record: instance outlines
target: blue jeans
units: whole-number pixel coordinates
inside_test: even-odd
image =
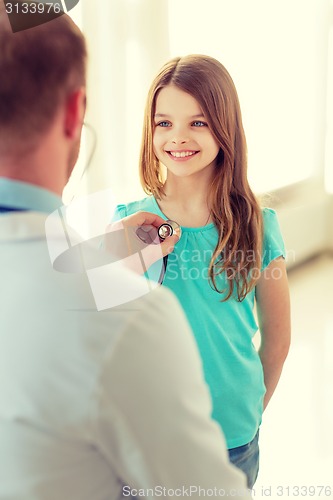
[[[259,469],[259,447],[258,443],[259,435],[259,430],[256,435],[252,441],[242,446],[234,448],[228,450],[229,454],[229,458],[231,462],[245,473],[247,477],[247,488],[252,489],[255,482],[257,478]]]

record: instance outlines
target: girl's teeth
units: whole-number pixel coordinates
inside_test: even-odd
[[[186,157],[191,156],[196,153],[193,151],[194,152],[187,151],[183,151],[181,152],[170,152],[171,155],[178,158],[182,157]]]

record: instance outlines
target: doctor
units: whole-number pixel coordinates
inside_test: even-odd
[[[53,269],[49,260],[44,226],[47,215],[62,205],[61,194],[77,158],[85,109],[85,77],[86,51],[83,36],[66,14],[41,26],[12,34],[5,10],[0,8],[0,349],[0,498],[20,500],[111,500],[133,495],[139,497],[176,496],[198,498],[204,495],[229,496],[238,499],[250,498],[243,475],[228,462],[224,439],[217,425],[210,419],[211,405],[196,347],[184,315],[174,297],[165,289],[158,289],[124,305],[98,312],[85,274],[64,274]],[[130,289],[142,286],[142,279],[124,270],[120,279]],[[111,284],[117,281],[118,275],[110,273],[108,279]],[[152,224],[159,225],[161,220],[147,220]]]

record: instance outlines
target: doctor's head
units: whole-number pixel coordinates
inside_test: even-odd
[[[44,24],[19,32],[13,33],[4,8],[0,5],[0,168],[0,172],[16,158],[18,162],[40,148],[45,141],[61,142],[62,160],[67,163],[68,172],[72,168],[78,153],[85,106],[86,54],[86,47],[83,35],[68,15],[64,14]]]

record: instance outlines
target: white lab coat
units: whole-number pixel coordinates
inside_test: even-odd
[[[152,498],[163,492],[163,497],[186,496],[191,492],[191,498],[199,498],[198,487],[224,490],[235,498],[246,499],[244,475],[228,463],[224,439],[217,425],[210,418],[211,404],[196,346],[183,313],[172,294],[164,289],[159,289],[127,304],[104,311],[97,312],[86,274],[61,273],[52,269],[45,240],[45,215],[29,212],[1,215],[0,223],[0,500],[114,500],[131,493]],[[144,280],[124,271],[109,275],[110,284],[120,280],[130,287]]]

